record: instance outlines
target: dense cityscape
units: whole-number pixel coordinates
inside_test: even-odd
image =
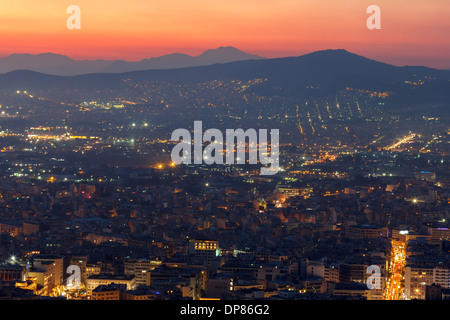
[[[431,108],[404,110],[384,106],[391,91],[347,87],[332,94],[314,94],[317,84],[307,84],[304,89],[313,93],[306,96],[287,96],[261,90],[268,79],[257,78],[248,80],[219,80],[180,84],[161,81],[134,82],[125,78],[126,90],[41,90],[30,88],[3,89],[0,93],[0,280],[0,300],[72,299],[81,300],[403,300],[450,300],[450,160],[448,115]],[[202,120],[211,128],[280,128],[280,172],[271,176],[259,175],[259,165],[246,164],[238,165],[176,164],[172,162],[170,133],[176,128],[191,128],[194,120]],[[403,79],[403,86],[420,87],[434,80],[430,77]]]

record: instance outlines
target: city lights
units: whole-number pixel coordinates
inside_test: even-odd
[[[14,314],[27,316],[52,315],[46,301],[78,300],[94,308],[98,301],[109,301],[97,308],[103,317],[116,318],[125,306],[114,301],[135,301],[127,313],[177,319],[182,315],[214,317],[220,315],[290,317],[324,316],[323,311],[331,310],[331,317],[366,316],[380,310],[385,317],[397,317],[380,306],[400,300],[450,300],[450,143],[450,75],[448,3],[415,1],[412,5],[383,1],[369,6],[358,0],[340,1],[224,1],[114,1],[97,0],[95,5],[80,0],[78,6],[51,1],[22,1],[2,1],[0,13],[1,34],[0,80],[0,299],[21,301]],[[75,317],[92,316],[77,305],[62,309]],[[419,306],[437,317],[449,312]],[[399,306],[400,317],[415,304]],[[367,314],[358,313],[346,303],[362,307]],[[337,306],[326,307],[324,300],[336,300]],[[24,300],[34,300],[32,308],[27,308]]]

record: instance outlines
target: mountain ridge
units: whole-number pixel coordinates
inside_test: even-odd
[[[215,49],[209,49],[197,56],[193,56],[182,53],[173,53],[157,57],[147,58],[136,62],[121,60],[107,60],[103,59],[89,60],[76,60],[64,55],[49,52],[36,54],[21,54],[15,53],[6,57],[0,58],[0,73],[5,73],[17,70],[29,70],[47,74],[71,76],[92,73],[120,73],[132,71],[155,69],[166,69],[205,65],[243,60],[258,59],[266,59],[257,55],[249,54],[230,46],[226,47],[219,47]]]
[[[265,79],[251,88],[252,92],[266,96],[317,96],[332,95],[348,87],[360,90],[368,90],[374,92],[392,92],[389,99],[397,104],[440,103],[447,105],[450,100],[450,71],[425,67],[404,66],[400,67],[370,59],[342,49],[329,49],[309,53],[301,56],[280,58],[245,60],[201,66],[167,69],[157,69],[133,71],[122,73],[96,73],[71,76],[58,76],[23,70],[18,70],[0,75],[0,90],[43,92],[53,91],[66,92],[85,90],[92,92],[104,90],[122,92],[138,84],[154,81],[177,84],[194,83],[204,83],[217,80],[244,80]]]

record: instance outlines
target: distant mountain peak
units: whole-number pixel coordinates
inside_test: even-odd
[[[310,55],[344,55],[353,56],[357,56],[357,54],[351,52],[346,50],[347,49],[323,49],[325,50],[321,50],[310,53]]]
[[[204,51],[203,54],[207,53],[216,52],[235,52],[244,53],[244,52],[234,47],[230,46],[220,46],[220,47],[213,49],[209,49]]]
[[[243,51],[231,46],[220,46],[220,47],[213,49],[209,49],[203,52],[199,57],[214,56],[218,56],[227,57],[231,59],[234,57],[238,58],[263,59],[265,58],[257,55],[255,55],[246,53]]]
[[[64,57],[64,58],[72,60],[72,59],[64,55],[50,52],[46,52],[42,53],[33,54],[27,53],[15,53],[11,54],[5,58],[12,57],[28,57],[26,58],[34,57],[38,58],[41,57]]]
[[[13,54],[7,57],[0,58],[0,73],[6,73],[11,71],[24,69],[48,74],[59,75],[76,75],[92,73],[117,73],[133,71],[157,69],[170,69],[197,66],[201,66],[245,60],[260,59],[266,58],[246,53],[232,46],[222,46],[217,48],[207,50],[197,56],[193,56],[182,53],[173,53],[157,57],[146,58],[136,62],[132,62],[121,60],[75,60],[63,55],[49,52],[36,54]]]

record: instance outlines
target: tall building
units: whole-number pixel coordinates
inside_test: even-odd
[[[439,266],[435,267],[427,267],[411,265],[407,265],[405,268],[405,294],[407,299],[418,299],[422,300],[425,299],[426,291],[426,287],[434,284],[441,286],[442,289],[450,289],[450,271],[448,267]]]
[[[27,277],[32,278],[36,278],[37,284],[43,286],[43,295],[48,295],[52,294],[53,290],[60,286],[64,285],[63,280],[64,273],[63,258],[57,255],[43,254],[39,254],[31,256],[31,266],[27,272]]]
[[[357,225],[347,226],[345,231],[346,233],[346,238],[357,239],[381,238],[387,238],[388,234],[388,229],[387,227],[383,227],[361,224],[363,225]]]
[[[450,269],[447,267],[440,266],[436,266],[433,270],[433,279],[434,283],[440,286],[445,289],[450,289]]]
[[[439,244],[443,241],[448,240],[450,239],[450,228],[446,227],[438,227],[434,226],[432,227],[428,227],[428,232],[431,237],[431,242],[434,243]]]
[[[82,272],[82,279],[84,278],[85,280],[94,275],[97,275],[101,273],[102,272],[102,268],[101,263],[97,262],[98,263],[87,263],[84,272]]]
[[[306,270],[306,277],[318,277],[322,278],[325,282],[332,282],[339,283],[340,279],[339,278],[339,266],[331,264],[326,264],[322,262],[316,261],[307,261]]]
[[[121,285],[125,285],[127,290],[134,290],[136,286],[135,280],[135,276],[118,276],[107,274],[101,274],[97,275],[93,275],[86,279],[86,291],[88,296],[92,296],[92,293],[94,289],[101,285],[106,286],[112,284]]]
[[[1,222],[0,225],[0,234],[4,233],[8,234],[13,237],[23,233],[23,227],[21,223],[15,222]]]
[[[161,265],[162,261],[158,259],[153,260],[147,259],[127,259],[124,263],[124,274],[127,276],[134,276],[135,280],[136,286],[144,285],[148,285],[148,279],[147,272],[154,270],[157,266]]]
[[[431,242],[431,236],[428,234],[421,234],[417,232],[405,229],[406,230],[398,229],[394,229],[396,228],[392,229],[392,234],[391,238],[394,240],[404,242],[406,243],[411,240],[418,240],[426,242]]]
[[[348,284],[353,283],[365,284],[367,279],[367,271],[368,265],[364,264],[349,264],[343,263],[339,265],[339,282]]]
[[[201,240],[191,239],[189,242],[189,254],[193,254],[196,257],[203,259],[205,262],[205,264],[209,264],[214,258],[220,255],[219,241],[213,240]]]
[[[70,260],[70,265],[75,265],[79,267],[80,269],[81,277],[80,281],[85,284],[86,280],[86,269],[88,257],[86,256],[73,256]]]
[[[110,283],[112,284],[104,285],[100,285],[93,289],[92,292],[91,296],[92,300],[121,300],[122,292],[122,291],[126,290],[126,285],[124,284],[120,284]]]

